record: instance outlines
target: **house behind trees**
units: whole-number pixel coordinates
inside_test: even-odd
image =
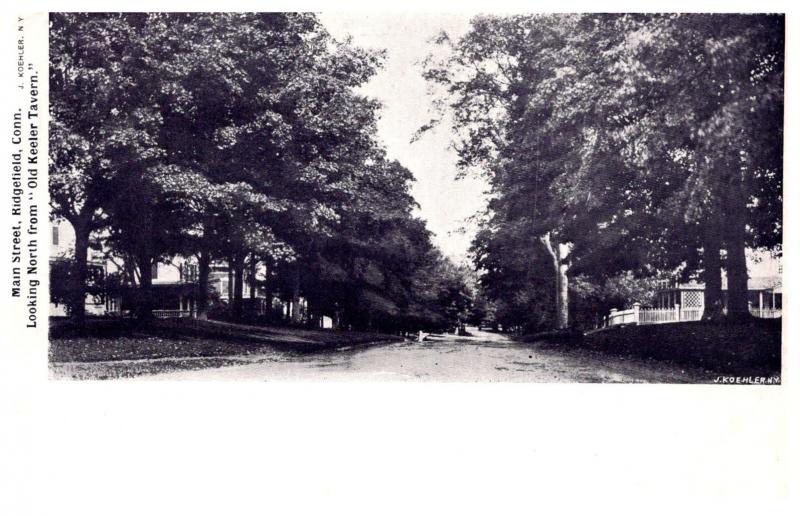
[[[128,316],[133,314],[135,293],[138,284],[135,269],[126,267],[124,260],[114,256],[98,245],[91,248],[88,256],[89,284],[96,286],[87,292],[85,301],[86,313],[95,316]],[[195,257],[184,257],[179,255],[154,264],[152,268],[152,284],[153,314],[157,317],[193,317],[197,316],[198,266]],[[279,319],[288,318],[292,311],[291,302],[283,301],[276,295],[268,294],[263,284],[267,272],[263,265],[256,270],[255,278],[248,277],[243,286],[243,302],[246,314],[254,316],[263,316],[269,314]],[[51,225],[51,270],[68,264],[74,255],[75,234],[70,224],[62,220],[56,220]],[[227,307],[233,297],[233,281],[230,267],[224,260],[212,263],[209,278],[209,292],[212,302],[221,307]],[[53,284],[51,290],[50,316],[68,316],[68,304],[55,294],[62,285]],[[332,327],[332,317],[322,316],[319,322],[320,327],[328,328]],[[300,312],[306,314],[307,302],[302,297],[299,301]],[[63,281],[55,276],[51,281]]]

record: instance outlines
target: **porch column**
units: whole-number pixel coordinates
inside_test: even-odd
[[[759,291],[759,316],[762,316],[763,310],[763,291]]]

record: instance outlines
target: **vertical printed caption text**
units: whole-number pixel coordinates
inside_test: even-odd
[[[39,234],[40,210],[35,198],[39,182],[40,158],[39,71],[25,59],[25,29],[23,18],[17,18],[17,26],[15,76],[19,92],[17,109],[12,114],[10,169],[11,175],[11,254],[10,258],[11,272],[11,297],[20,299],[26,306],[25,327],[37,328],[39,307]]]

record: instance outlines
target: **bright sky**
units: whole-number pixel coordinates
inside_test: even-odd
[[[427,221],[427,226],[435,235],[434,241],[446,255],[457,260],[464,259],[476,228],[466,220],[483,207],[486,184],[481,180],[471,177],[456,181],[456,154],[449,146],[451,140],[449,128],[443,126],[412,144],[410,140],[417,129],[430,120],[431,99],[427,94],[427,84],[421,75],[421,68],[418,64],[430,51],[433,45],[428,41],[443,29],[456,38],[468,30],[469,16],[464,14],[405,13],[324,13],[319,17],[334,37],[341,39],[349,34],[357,46],[375,49],[386,49],[388,55],[383,70],[364,87],[363,93],[381,101],[384,106],[378,126],[380,136],[386,146],[389,158],[396,159],[413,172],[416,179],[413,189],[413,194],[420,206],[419,215]]]

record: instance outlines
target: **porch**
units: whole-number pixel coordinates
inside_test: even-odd
[[[196,305],[197,285],[193,283],[182,282],[152,284],[151,291],[152,315],[157,318],[196,317]],[[113,316],[124,317],[132,316],[139,301],[140,291],[134,287],[124,287],[117,298],[109,298],[106,309],[106,314]]]

